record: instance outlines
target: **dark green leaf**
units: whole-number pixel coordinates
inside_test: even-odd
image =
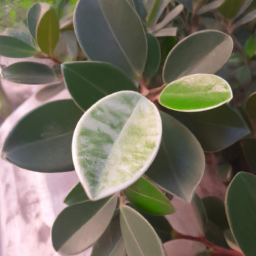
[[[245,86],[251,83],[252,79],[252,74],[249,66],[248,65],[244,65],[240,67],[235,71],[237,80],[238,80],[241,86]]]
[[[251,36],[246,42],[245,47],[244,49],[246,54],[250,57],[253,57],[254,54],[256,49],[254,48],[256,48],[256,44],[255,37],[253,37]]]
[[[124,193],[128,200],[138,208],[148,213],[158,215],[166,215],[174,213],[174,209],[171,203],[167,197],[157,188],[151,183],[145,179],[141,178],[138,180],[124,191]]]
[[[152,227],[143,216],[130,207],[126,206],[122,206],[120,210],[120,215],[121,229],[125,244],[128,255],[137,256],[145,255],[150,256],[164,256],[165,254],[160,240],[156,233]]]
[[[157,39],[152,35],[148,33],[147,34],[147,38],[148,48],[147,59],[143,74],[143,78],[146,80],[148,80],[155,75],[159,67],[161,58],[160,46]]]
[[[127,0],[134,8],[137,12],[142,20],[143,21],[145,21],[147,16],[147,11],[145,7],[143,1],[145,0]]]
[[[8,136],[4,144],[2,151],[2,157],[8,161],[22,168],[40,172],[61,172],[74,170],[71,152],[71,143],[74,129],[83,112],[76,106],[72,100],[62,100],[49,103],[34,110],[22,118],[13,129]]]
[[[246,112],[249,120],[251,124],[253,131],[255,137],[256,135],[256,92],[255,92],[251,94],[247,100],[246,105]]]
[[[53,225],[52,230],[52,243],[55,250],[60,253],[66,255],[72,255],[77,254],[83,251],[95,243],[100,237],[106,229],[114,213],[117,201],[117,196],[113,195],[112,197],[103,199],[95,202],[84,202],[72,205],[64,209],[57,217]]]
[[[218,9],[218,10],[222,15],[228,19],[233,19],[238,13],[242,4],[243,4],[244,0],[235,0],[229,1],[231,0],[225,0],[222,4]]]
[[[54,82],[57,78],[52,69],[47,66],[43,64],[32,62],[18,62],[9,66],[5,69],[2,72],[2,78],[12,82],[23,84],[45,84],[49,83]]]
[[[237,174],[230,184],[228,188],[226,199],[226,208],[227,214],[232,232],[239,246],[243,252],[247,256],[255,256],[256,246],[255,240],[256,234],[256,218],[255,220],[256,212],[256,177],[251,174],[242,172]]]
[[[90,201],[85,192],[85,191],[80,182],[78,184],[73,187],[71,191],[70,191],[66,197],[63,202],[68,205],[72,205],[78,203],[84,202],[86,201]]]
[[[0,35],[0,55],[3,56],[13,58],[23,58],[30,57],[36,54],[37,50],[32,47],[24,42],[17,38],[8,36],[4,36]]]
[[[135,77],[139,77],[143,71],[147,56],[147,48],[146,37],[139,17],[136,13],[131,5],[125,0],[80,0],[77,5],[74,16],[74,27],[80,45],[89,59],[97,61],[103,61],[108,62],[120,68],[130,76]]]
[[[232,176],[232,167],[228,162],[224,162],[219,164],[216,166],[216,168],[218,175],[222,181],[223,182],[229,182],[231,180]]]
[[[203,175],[205,166],[205,161],[204,154],[200,145],[194,136],[188,129],[175,119],[163,112],[160,112],[162,120],[163,130],[162,140],[158,154],[154,161],[146,173],[149,178],[163,189],[179,197],[186,202],[190,202],[194,191],[196,187],[199,183]]]
[[[212,30],[206,30],[197,32],[187,37],[178,43],[172,50],[169,54],[166,60],[163,72],[163,78],[166,84],[170,83],[175,80],[184,76],[200,73],[204,73],[213,74],[221,68],[229,58],[232,52],[233,48],[233,42],[230,36],[221,32]]]
[[[112,93],[123,90],[137,90],[134,84],[126,74],[121,70],[110,64],[102,62],[87,62],[68,63],[62,64],[62,69],[67,87],[70,93],[79,106],[85,111],[95,103],[102,98]]]
[[[253,138],[246,138],[240,141],[241,145],[241,146],[245,157],[253,173],[256,174],[256,140]]]

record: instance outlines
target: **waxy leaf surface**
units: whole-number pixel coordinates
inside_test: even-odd
[[[21,40],[17,38],[9,36],[6,36],[0,35],[0,55],[5,57],[16,58],[23,58],[30,57],[36,54],[37,50],[32,47]]]
[[[86,110],[99,100],[104,97],[115,92],[123,90],[131,90],[135,91],[137,89],[131,79],[121,70],[110,64],[102,62],[87,62],[68,63],[62,64],[62,69],[67,87],[69,91],[73,98],[80,107],[81,109]]]
[[[120,68],[132,77],[138,77],[143,71],[147,56],[147,45],[145,33],[139,17],[131,5],[125,0],[79,0],[74,15],[74,28],[79,43],[81,47],[90,60],[101,61],[108,62]]]
[[[154,159],[158,151],[162,134],[162,128],[161,119],[158,111],[154,104],[140,94],[132,91],[122,91],[110,95],[102,99],[95,104],[83,115],[78,124],[75,131],[72,144],[72,152],[75,168],[81,182],[88,196],[92,200],[97,200],[103,198],[127,187],[133,183],[142,176]]]
[[[202,74],[196,74],[183,77],[167,85],[164,90],[160,93],[159,100],[160,104],[168,108],[179,111],[190,112],[196,112],[210,109],[215,108],[231,100],[233,96],[232,91],[229,85],[226,81],[219,77],[214,75]]]
[[[8,161],[22,168],[40,172],[61,172],[74,170],[71,152],[71,147],[73,132],[76,126],[76,125],[83,113],[75,104],[72,100],[61,100],[49,103],[42,106],[29,113],[20,120],[9,134],[4,144],[2,151],[2,157]]]
[[[144,255],[151,256],[164,256],[165,254],[163,249],[162,244],[159,238],[154,230],[147,220],[136,211],[128,206],[122,206],[120,210],[120,217],[121,229],[124,241],[128,256],[140,256]]]
[[[194,190],[199,183],[203,175],[205,166],[205,160],[203,151],[200,145],[192,133],[187,128],[174,118],[164,112],[160,112],[162,120],[163,130],[163,136],[159,151],[154,161],[145,174],[156,184],[168,192],[177,196],[186,202],[190,202],[192,198]]]
[[[83,251],[95,243],[100,237],[106,229],[114,213],[117,202],[117,195],[113,195],[112,197],[103,199],[96,202],[84,202],[72,205],[64,209],[57,217],[53,225],[52,230],[52,243],[55,250],[60,253],[66,255],[72,255],[77,254]]]
[[[251,256],[255,255],[256,249],[255,236],[256,238],[256,218],[255,220],[256,212],[256,177],[249,173],[238,173],[229,185],[226,197],[226,209],[230,227],[238,244],[242,251],[246,256]]]
[[[80,182],[76,185],[75,185],[66,197],[63,202],[68,205],[72,205],[78,203],[84,202],[86,201],[90,201],[85,192],[83,187],[82,186]]]
[[[224,65],[229,58],[232,52],[233,48],[233,42],[231,37],[224,33],[218,31],[212,30],[205,30],[203,31],[197,32],[187,37],[181,41],[172,49],[167,58],[165,64],[163,71],[163,78],[166,84],[171,83],[171,82],[184,76],[200,73],[214,74],[217,71]]]
[[[2,78],[12,82],[23,84],[45,84],[49,83],[54,82],[57,78],[52,69],[45,65],[40,63],[30,62],[18,62],[11,65],[10,65],[2,71]]]
[[[141,178],[133,184],[125,190],[124,189],[124,193],[128,200],[138,208],[148,213],[156,215],[166,215],[171,214],[175,211],[169,199],[157,188],[151,183],[144,178]]]

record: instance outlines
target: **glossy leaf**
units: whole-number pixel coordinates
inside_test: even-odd
[[[225,0],[222,4],[218,9],[218,10],[222,15],[228,19],[233,19],[238,13],[242,4],[243,4],[244,0],[235,0],[229,1],[231,0]]]
[[[54,51],[55,48],[58,42],[59,36],[59,22],[57,14],[53,7],[50,7],[43,15],[40,19],[37,26],[36,33],[36,40],[38,44],[38,45],[43,52],[50,55],[53,55]]]
[[[254,54],[256,49],[256,41],[254,37],[250,37],[246,42],[245,47],[245,52],[249,57],[253,57]]]
[[[65,198],[63,202],[68,205],[72,205],[77,203],[86,202],[90,201],[85,192],[83,187],[82,186],[80,182],[76,185],[75,185]]]
[[[123,90],[137,90],[137,89],[132,81],[123,71],[110,64],[102,62],[87,62],[68,63],[62,64],[62,69],[67,87],[69,91],[73,98],[80,107],[81,109],[86,110],[99,100],[104,97],[112,93]]]
[[[112,94],[102,99],[87,110],[78,123],[74,135],[72,146],[72,152],[75,168],[81,182],[88,196],[92,200],[97,200],[105,197],[123,189],[129,186],[137,180],[145,172],[152,162],[156,155],[161,141],[162,131],[161,119],[158,111],[154,104],[140,94],[132,91],[124,91]]]
[[[190,112],[196,112],[210,109],[215,108],[228,102],[232,99],[233,96],[232,91],[229,85],[226,81],[219,77],[214,75],[202,74],[196,74],[194,75],[186,76],[179,79],[167,85],[161,93],[159,97],[159,103],[165,107],[179,111]]]
[[[148,213],[156,215],[166,215],[174,213],[174,209],[171,203],[167,197],[157,188],[151,183],[145,179],[141,178],[138,180],[124,191],[124,193],[128,200],[134,205],[138,208]]]
[[[250,133],[250,131],[247,125],[239,114],[229,106],[226,104],[222,106],[211,110],[195,113],[184,113],[173,111],[168,110],[168,113],[177,119],[189,128],[194,134],[204,150],[205,151],[212,152],[219,151],[233,144],[238,141],[245,136]]]
[[[256,212],[256,189],[255,191],[256,183],[256,177],[251,174],[242,172],[237,174],[230,184],[228,188],[226,199],[226,208],[227,214],[232,232],[239,246],[243,252],[247,256],[254,256],[256,249],[255,238],[256,222],[255,218]]]
[[[92,252],[90,256],[125,256],[125,247],[124,242],[121,231],[120,224],[120,219],[119,210],[116,210],[114,215],[110,223],[105,231],[98,241],[94,244]]]
[[[254,93],[252,93],[247,100],[246,105],[246,112],[249,120],[251,124],[253,131],[255,137],[256,135],[256,110],[255,112],[256,108],[256,92]]]
[[[32,62],[18,62],[11,65],[10,65],[2,71],[2,78],[9,81],[22,84],[45,84],[49,83],[54,82],[57,78],[52,69],[47,66],[43,64]]]
[[[160,240],[156,233],[152,227],[147,221],[146,219],[133,209],[128,206],[122,206],[120,210],[120,217],[121,229],[126,249],[129,256],[139,256],[143,255],[152,256],[164,256],[165,254]]]
[[[171,83],[171,82],[184,76],[200,73],[204,73],[213,74],[221,68],[229,58],[232,52],[233,48],[233,42],[230,36],[221,32],[213,30],[206,30],[197,32],[187,37],[181,41],[172,49],[167,58],[165,64],[163,71],[163,78],[166,84]]]
[[[143,78],[146,80],[148,80],[155,75],[159,67],[161,59],[161,51],[160,46],[157,39],[152,35],[148,33],[147,32],[148,51],[147,55],[147,59],[143,74]]]
[[[13,37],[0,35],[0,55],[5,57],[16,58],[23,58],[30,57],[36,54],[37,50],[32,47],[26,43],[17,38]]]
[[[74,170],[71,153],[71,143],[74,129],[79,119],[83,114],[81,110],[76,106],[72,100],[62,100],[49,103],[34,110],[22,118],[16,125],[9,134],[4,144],[2,151],[2,157],[6,160],[22,168],[40,172],[61,172]]]
[[[55,250],[59,253],[66,255],[73,255],[83,251],[95,243],[100,237],[106,229],[114,213],[117,201],[117,195],[113,195],[112,197],[103,199],[96,202],[84,202],[72,205],[64,209],[57,217],[53,225],[52,230],[52,243]]]
[[[159,151],[154,161],[145,174],[154,182],[163,189],[179,197],[186,202],[190,202],[192,198],[195,189],[199,183],[204,173],[205,163],[204,154],[200,145],[191,132],[183,125],[178,121],[169,115],[163,112],[160,112],[162,120],[163,130],[163,136]]]
[[[132,77],[138,77],[143,71],[147,56],[147,48],[146,37],[139,17],[131,5],[125,0],[80,0],[77,5],[74,15],[74,28],[79,43],[81,47],[90,60],[101,61],[108,62],[120,68]]]
[[[184,5],[190,12],[193,12],[193,0],[175,0],[175,1],[180,3]]]
[[[253,138],[246,138],[242,140],[241,140],[240,144],[243,151],[243,153],[253,173],[256,174],[256,160],[255,156],[256,152],[256,140]]]

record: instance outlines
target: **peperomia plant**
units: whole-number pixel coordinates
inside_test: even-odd
[[[79,0],[73,13],[60,19],[61,8],[65,8],[65,1],[58,1],[53,5],[46,3],[37,3],[31,6],[24,21],[15,28],[7,28],[0,36],[0,55],[12,58],[49,58],[55,65],[49,66],[31,61],[21,61],[4,68],[1,73],[3,79],[18,83],[31,84],[46,84],[64,80],[71,99],[50,102],[34,110],[22,118],[11,131],[2,148],[2,157],[14,165],[33,171],[49,173],[75,171],[80,181],[63,200],[68,205],[57,217],[52,228],[52,243],[55,250],[64,255],[77,254],[93,246],[91,256],[184,256],[230,256],[255,256],[256,200],[255,126],[255,77],[255,1],[217,0],[204,4],[200,1],[147,0]],[[215,171],[228,187],[225,202],[215,196],[198,196],[196,190],[204,174],[208,155],[215,158]],[[241,29],[249,34],[243,45],[237,29]],[[234,159],[230,155],[238,146],[239,150]],[[177,44],[173,43],[176,35],[181,38]],[[244,164],[237,168],[237,162],[242,159]]]

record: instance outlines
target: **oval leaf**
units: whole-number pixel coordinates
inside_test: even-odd
[[[222,15],[228,19],[232,19],[235,18],[239,11],[241,6],[245,0],[235,0],[229,1],[231,0],[225,0],[218,9],[218,10]]]
[[[124,193],[128,200],[137,207],[142,210],[151,214],[158,215],[166,215],[174,213],[174,209],[171,203],[167,197],[157,188],[152,184],[144,178],[141,178],[133,184],[125,190],[124,189]]]
[[[82,186],[80,182],[76,185],[75,185],[66,197],[63,202],[68,205],[72,205],[78,203],[84,202],[86,201],[90,201],[85,192],[83,187]]]
[[[121,229],[125,244],[126,249],[129,256],[139,256],[143,255],[152,256],[164,256],[165,254],[163,250],[162,244],[159,238],[154,230],[150,224],[137,212],[133,209],[127,206],[122,206],[120,210],[120,217]]]
[[[223,79],[219,77],[214,75],[202,74],[196,74],[183,77],[169,84],[161,93],[159,97],[159,103],[165,107],[179,111],[190,112],[196,112],[210,109],[215,108],[228,102],[232,99],[233,96],[232,91],[228,83]]]
[[[221,68],[226,62],[229,58],[232,52],[233,48],[233,42],[231,37],[224,33],[218,31],[210,30],[206,30],[197,32],[187,37],[181,41],[172,49],[167,58],[164,66],[163,73],[163,78],[166,84],[170,83],[175,80],[184,76],[200,73],[204,73],[213,74]]]
[[[161,139],[162,131],[160,115],[155,105],[139,93],[128,91],[124,91],[112,94],[100,100],[89,109],[85,113],[77,125],[73,138],[72,149],[73,159],[76,171],[82,184],[85,189],[88,196],[91,200],[97,200],[112,194],[127,187],[136,181],[147,169],[155,157],[157,153]]]
[[[54,51],[55,48],[58,42],[59,36],[59,22],[57,14],[53,7],[50,7],[43,15],[40,19],[37,26],[36,33],[36,38],[38,45],[43,52],[50,55],[53,55]]]
[[[16,58],[23,58],[30,57],[36,54],[37,50],[32,47],[21,40],[17,38],[13,37],[0,35],[0,55],[5,57]]]
[[[253,138],[247,138],[240,141],[240,143],[241,147],[243,151],[243,153],[250,167],[252,172],[255,174],[256,174],[256,160],[255,156],[256,150],[256,140]]]
[[[67,87],[69,91],[73,98],[80,107],[85,111],[95,103],[102,98],[108,95],[121,90],[137,90],[134,84],[126,74],[121,70],[110,64],[102,62],[87,62],[69,63],[62,64],[62,69]]]
[[[57,172],[72,171],[74,168],[71,153],[71,144],[73,132],[79,119],[83,114],[81,110],[76,106],[72,100],[61,100],[46,104],[34,110],[22,118],[16,125],[7,137],[2,150],[2,157],[6,160],[22,168],[34,171],[43,172]]]
[[[125,0],[80,0],[77,5],[74,16],[74,27],[80,46],[86,54],[91,60],[102,61],[108,62],[120,68],[130,76],[134,77],[138,77],[143,71],[147,55],[147,49],[146,38],[141,21],[131,5]]]
[[[199,183],[203,175],[205,166],[205,160],[203,151],[199,143],[190,131],[178,121],[169,115],[163,112],[160,112],[162,120],[163,130],[163,135],[160,148],[156,158],[146,173],[149,178],[163,189],[179,197],[186,202],[190,202],[192,198],[195,189]]]
[[[249,120],[252,126],[253,131],[255,138],[256,136],[256,92],[252,94],[251,94],[248,99],[246,103],[246,112]]]
[[[251,256],[255,255],[256,247],[255,239],[256,221],[255,217],[256,215],[256,189],[255,191],[256,183],[256,178],[254,175],[247,173],[238,173],[229,185],[226,198],[226,208],[227,214],[232,232],[239,246],[243,252],[247,256]]]
[[[110,198],[106,198],[95,202],[85,202],[73,205],[66,208],[59,214],[54,223],[52,229],[52,243],[55,250],[60,253],[66,255],[72,255],[77,254],[86,249],[96,242],[100,237],[106,229],[114,213],[117,202],[117,197],[118,196],[114,195]]]
[[[43,64],[32,62],[18,62],[11,65],[10,65],[2,71],[2,78],[12,82],[23,84],[45,84],[49,83],[54,82],[57,78],[52,69],[47,66]]]

